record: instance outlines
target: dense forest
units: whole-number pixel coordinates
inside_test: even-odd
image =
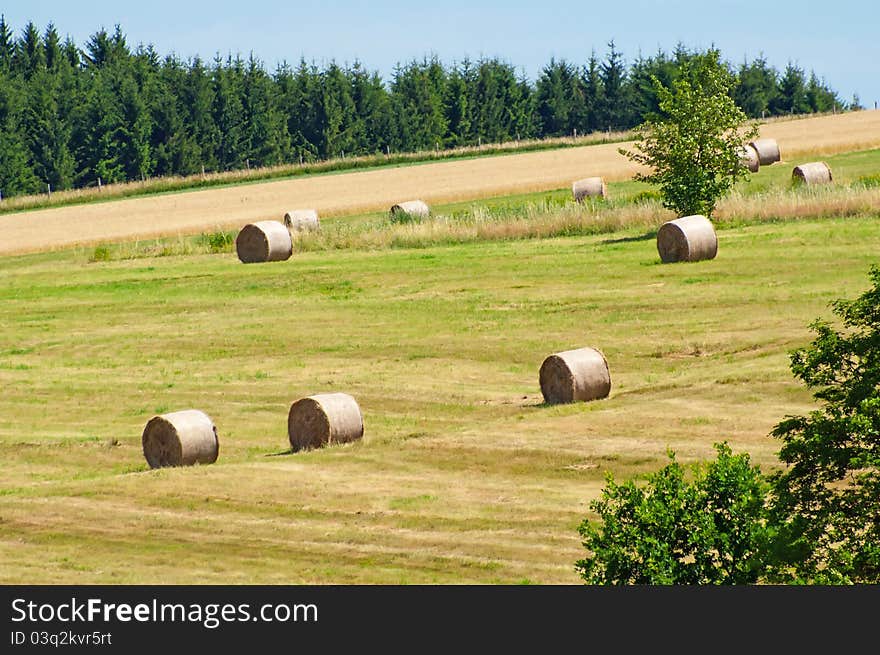
[[[632,128],[658,107],[651,76],[669,85],[684,61],[698,54],[680,45],[670,54],[662,52],[627,63],[611,41],[604,57],[591,56],[585,63],[551,60],[533,83],[506,61],[490,58],[447,65],[432,57],[397,65],[388,81],[361,63],[316,65],[302,60],[295,65],[282,64],[270,73],[258,58],[234,56],[183,60],[174,55],[161,56],[150,46],[130,47],[121,29],[96,31],[82,48],[62,37],[51,23],[42,32],[31,22],[17,35],[0,17],[0,191],[3,197],[52,190],[205,171],[220,171],[364,154],[411,151]],[[850,109],[822,80],[791,63],[781,72],[759,58],[730,68],[736,80],[734,99],[750,117]]]

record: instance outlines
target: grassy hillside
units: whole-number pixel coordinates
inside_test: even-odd
[[[767,435],[776,420],[811,407],[810,397],[788,374],[788,352],[812,338],[806,325],[817,316],[829,317],[828,301],[861,293],[876,255],[876,217],[722,225],[715,261],[661,266],[652,235],[638,225],[611,233],[538,239],[429,244],[413,248],[300,251],[289,262],[242,266],[231,252],[89,262],[90,249],[0,258],[0,459],[0,581],[7,583],[576,583],[573,563],[581,554],[576,527],[602,486],[605,470],[623,478],[658,468],[671,447],[683,462],[712,457],[712,444],[723,439],[767,468],[774,464],[777,444]],[[140,450],[140,431],[153,414],[192,407],[206,411],[218,425],[221,455],[215,465],[150,472]],[[366,433],[362,443],[291,455],[285,421],[290,402],[307,394],[337,390],[354,394],[365,413]],[[542,359],[552,352],[585,345],[602,348],[611,366],[612,390],[608,400],[567,406],[544,406],[536,379]]]

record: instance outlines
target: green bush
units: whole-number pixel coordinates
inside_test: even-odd
[[[90,262],[109,261],[111,260],[111,252],[109,246],[105,245],[97,245],[89,259]]]
[[[669,453],[670,463],[639,486],[633,480],[617,485],[609,474],[602,496],[590,504],[602,520],[602,526],[595,526],[586,519],[578,528],[589,556],[576,563],[576,569],[587,584],[603,585],[646,584],[746,584],[758,582],[765,573],[770,532],[766,519],[767,483],[758,468],[750,465],[748,454],[733,455],[728,444],[716,444],[717,459],[707,465],[693,467],[693,481],[686,481],[684,468],[675,461],[674,453]]]

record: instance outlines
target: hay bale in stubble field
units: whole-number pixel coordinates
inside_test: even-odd
[[[607,185],[603,177],[590,177],[575,181],[572,185],[572,190],[575,201],[581,202],[588,197],[594,197],[604,199],[607,197]]]
[[[390,215],[393,220],[402,220],[406,217],[421,219],[429,218],[430,212],[429,206],[423,200],[413,200],[403,202],[393,205],[390,209]]]
[[[762,138],[749,142],[748,145],[754,148],[758,155],[760,165],[768,165],[780,161],[781,155],[778,144],[775,139],[769,138]]]
[[[579,401],[590,401],[607,397],[611,388],[611,378],[607,360],[599,350],[588,347],[551,354],[545,359],[540,369],[539,380],[542,394],[546,403],[551,404],[569,403]]]
[[[319,220],[317,211],[313,209],[300,209],[286,212],[284,216],[284,223],[287,228],[292,231],[300,231],[317,230],[319,227]]]
[[[831,183],[833,179],[830,167],[824,162],[811,162],[796,166],[793,170],[792,179],[797,182],[807,185],[826,184]]]
[[[219,442],[216,427],[210,417],[202,411],[192,409],[168,413],[153,417],[147,422],[142,435],[142,444],[144,456],[151,468],[174,466],[185,466],[197,464],[210,464],[216,461],[219,451]]]
[[[339,392],[318,394],[297,400],[290,407],[288,419],[288,437],[293,451],[316,448],[341,443],[346,443],[362,439],[364,432],[364,421],[359,407],[353,396]]]
[[[292,254],[292,240],[287,227],[279,221],[261,221],[251,224],[245,225],[240,231],[236,239],[236,250],[241,263],[256,263],[287,260]]]
[[[657,235],[657,248],[662,261],[666,263],[687,261],[691,262],[715,258],[718,246],[716,233],[710,220],[701,215],[693,215],[666,222],[659,229]]]
[[[759,171],[760,165],[760,159],[758,154],[754,147],[750,145],[745,145],[740,150],[740,159],[742,163],[750,172],[755,173]]]

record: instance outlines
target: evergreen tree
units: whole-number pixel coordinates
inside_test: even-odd
[[[244,73],[242,60],[238,57],[234,59],[229,55],[225,67],[220,59],[216,57],[212,71],[214,97],[213,116],[218,132],[216,159],[220,170],[230,170],[244,168],[246,164],[247,151],[243,81]]]
[[[734,89],[734,99],[747,116],[754,118],[761,118],[772,111],[772,107],[777,107],[779,103],[777,73],[772,67],[768,66],[766,59],[760,57],[749,64],[743,63],[739,71],[736,85]]]
[[[44,33],[43,40],[44,53],[46,66],[48,69],[53,71],[57,69],[64,59],[60,38],[54,26],[50,21]]]
[[[15,45],[14,35],[5,20],[5,16],[0,13],[0,72],[10,71],[12,67]]]
[[[39,33],[33,22],[29,22],[24,29],[21,38],[16,42],[13,60],[13,66],[14,70],[28,80],[45,67],[45,55]]]
[[[619,130],[628,128],[634,125],[630,104],[627,82],[627,74],[622,55],[617,51],[613,39],[608,45],[609,51],[605,61],[600,65],[600,76],[602,83],[603,95],[598,107],[598,120],[600,128],[612,130]]]
[[[454,66],[450,72],[444,92],[443,104],[445,121],[447,125],[447,134],[444,140],[444,147],[454,147],[466,145],[470,142],[472,132],[471,115],[471,109],[469,97],[469,81],[471,64],[466,58],[460,66]]]
[[[260,62],[251,55],[243,79],[245,123],[245,138],[247,146],[247,158],[252,166],[274,166],[285,160],[290,148],[290,141],[285,120],[278,106],[273,83]]]
[[[23,138],[20,122],[21,113],[20,100],[22,94],[18,84],[5,73],[0,72],[0,193],[4,197],[37,192],[41,185],[32,168],[29,153]]]
[[[601,75],[601,65],[594,51],[591,55],[584,73],[584,97],[585,113],[587,118],[586,127],[586,131],[593,132],[600,129],[600,108],[604,102],[604,92]]]
[[[779,93],[771,107],[774,114],[797,114],[808,113],[810,109],[806,92],[806,84],[803,70],[789,62],[779,82]]]

